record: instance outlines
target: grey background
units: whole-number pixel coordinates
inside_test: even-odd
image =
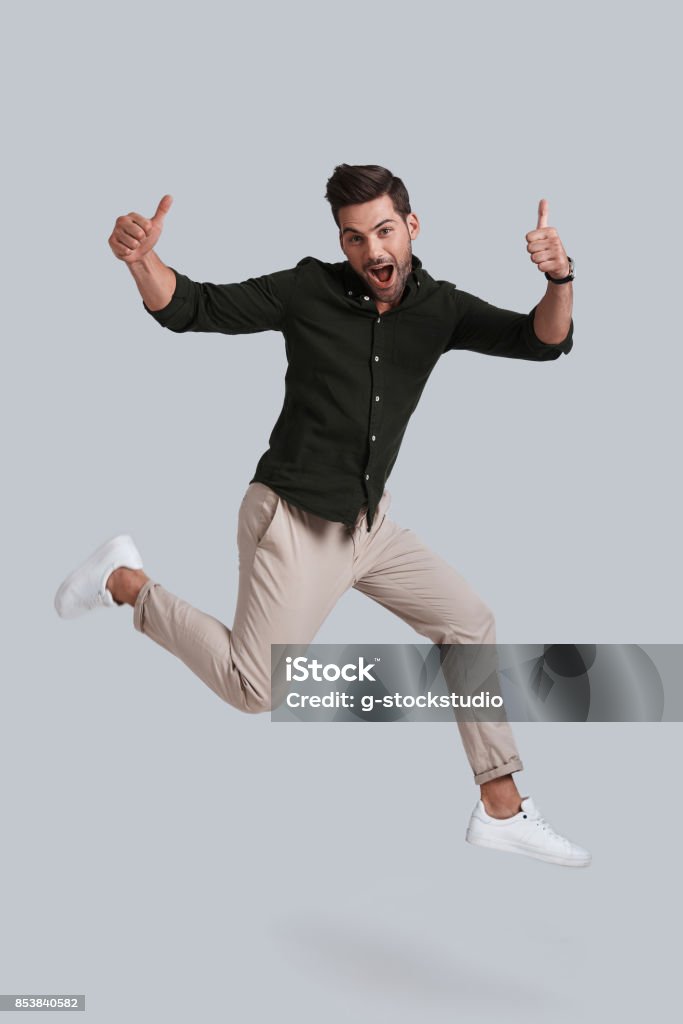
[[[678,890],[676,796],[680,725],[518,725],[516,731],[526,770],[515,777],[559,829],[593,850],[594,865],[583,873],[467,847],[462,838],[477,793],[454,728],[286,728],[235,713],[171,656],[134,631],[129,607],[62,623],[51,603],[64,574],[113,532],[131,531],[152,576],[196,605],[230,623],[236,596],[236,528],[239,503],[280,407],[285,356],[281,336],[172,335],[145,314],[131,276],[106,245],[116,216],[134,209],[151,216],[165,191],[175,197],[158,250],[162,259],[198,280],[231,281],[293,265],[305,255],[342,259],[323,188],[336,163],[383,163],[404,179],[423,228],[413,247],[429,272],[501,306],[528,311],[546,286],[524,248],[542,196],[577,269],[574,352],[546,365],[449,352],[428,383],[389,483],[393,517],[411,527],[464,574],[495,610],[500,642],[680,643],[679,451],[680,295],[679,20],[670,4],[384,4],[23,4],[5,11],[2,53],[5,143],[3,225],[4,642],[1,722],[2,832],[0,992],[85,992],[91,1020],[377,1021],[563,1021],[660,1015],[677,993],[671,892]],[[351,591],[322,627],[317,642],[417,641],[403,622]]]

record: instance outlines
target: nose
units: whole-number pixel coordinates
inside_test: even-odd
[[[368,262],[368,266],[373,266],[376,264],[381,263],[388,262],[388,257],[381,251],[379,250],[369,251]]]

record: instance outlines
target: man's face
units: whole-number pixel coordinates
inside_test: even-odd
[[[398,305],[404,292],[406,281],[412,270],[412,240],[419,234],[419,220],[414,213],[409,213],[406,222],[395,210],[390,197],[386,195],[367,202],[343,207],[338,211],[340,227],[340,245],[354,271],[363,279],[376,301],[391,306]],[[387,281],[383,281],[370,269],[378,265],[392,268]],[[387,276],[387,271],[381,271],[381,277]]]

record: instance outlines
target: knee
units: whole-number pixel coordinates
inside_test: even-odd
[[[242,691],[243,699],[241,709],[244,712],[250,714],[257,714],[269,712],[272,708],[272,701],[271,694],[263,691],[258,691],[247,688]]]
[[[241,709],[247,713],[256,714],[267,712],[277,709],[283,703],[291,689],[290,685],[276,677],[274,682],[268,681],[258,685],[248,683],[242,686],[242,704]]]
[[[258,714],[270,711],[273,705],[270,679],[264,672],[250,671],[237,668],[237,678],[233,680],[233,686],[224,688],[225,697],[226,701],[241,711],[248,714]]]
[[[280,679],[284,674],[277,671],[271,672],[271,657],[269,649],[267,657],[261,651],[255,653],[235,648],[235,644],[228,664],[226,685],[224,686],[225,700],[243,713],[255,715],[267,713],[275,709],[287,694],[288,684],[284,684]]]
[[[479,600],[472,607],[468,618],[448,626],[448,634],[442,643],[463,643],[482,644],[495,642],[495,617],[493,612],[484,601]]]

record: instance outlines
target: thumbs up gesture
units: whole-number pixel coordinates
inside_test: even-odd
[[[167,194],[162,197],[152,218],[149,219],[138,213],[132,212],[127,215],[118,217],[108,241],[115,256],[128,264],[134,263],[139,261],[154,248],[161,234],[165,217],[172,204],[173,200],[171,195]]]
[[[541,199],[538,208],[538,217],[536,229],[526,233],[527,249],[533,262],[541,272],[547,272],[552,278],[563,278],[569,274],[569,260],[559,236],[556,228],[548,226],[548,203],[546,199]]]

